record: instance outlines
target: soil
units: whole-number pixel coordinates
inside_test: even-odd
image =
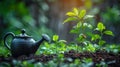
[[[81,53],[79,53],[73,50],[72,50],[68,52],[66,52],[64,53],[64,57],[67,58],[72,58],[73,60],[78,59],[88,58],[92,58],[94,64],[92,65],[94,66],[102,61],[104,61],[107,65],[108,63],[108,67],[120,67],[120,52],[119,54],[109,53],[108,53],[104,51],[98,51],[94,53],[87,52]],[[41,62],[45,63],[46,62],[52,60],[52,59],[57,57],[58,56],[54,54],[48,55],[40,54],[42,55],[31,55],[28,57],[24,55],[17,58],[13,58],[12,56],[6,57],[0,56],[0,64],[2,62],[6,62],[11,64],[14,59],[23,61],[26,60],[35,60],[31,63]],[[66,60],[63,62],[67,63],[71,63],[74,61],[70,61]]]

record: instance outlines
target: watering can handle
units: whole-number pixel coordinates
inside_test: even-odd
[[[10,35],[11,35],[13,39],[15,35],[13,34],[15,33],[9,32],[4,36],[4,43],[5,47],[7,47],[11,52],[11,49],[7,42],[6,41],[7,37]]]

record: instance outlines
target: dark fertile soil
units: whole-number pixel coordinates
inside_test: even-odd
[[[120,67],[120,53],[118,54],[108,53],[104,51],[98,51],[94,53],[87,52],[81,53],[77,53],[76,51],[72,50],[68,52],[66,52],[64,53],[64,57],[67,58],[72,58],[73,60],[78,59],[88,58],[92,58],[93,62],[94,62],[93,66],[97,65],[95,64],[102,62],[100,61],[104,61],[107,65],[108,64],[109,67]],[[6,57],[0,56],[0,64],[2,62],[6,62],[11,64],[14,59],[23,61],[24,60],[35,60],[31,63],[41,62],[45,63],[46,62],[52,60],[52,59],[57,57],[58,56],[54,54],[50,55],[46,55],[42,54],[43,55],[30,55],[29,57],[25,56],[24,55],[17,58],[14,58],[10,56],[11,57]],[[66,60],[63,62],[68,63],[73,63]]]

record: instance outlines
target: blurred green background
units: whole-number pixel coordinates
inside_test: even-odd
[[[119,44],[120,42],[120,30],[119,32],[120,26],[120,5],[120,1],[118,0],[0,0],[0,43],[1,48],[3,45],[3,36],[8,32],[12,32],[16,34],[17,35],[21,33],[21,29],[26,29],[27,34],[31,36],[33,36],[34,39],[37,40],[41,38],[41,34],[47,34],[51,37],[55,34],[59,35],[60,39],[64,39],[70,42],[74,40],[74,35],[69,33],[70,30],[74,24],[75,23],[62,24],[62,23],[65,19],[68,16],[65,16],[65,13],[72,10],[74,7],[86,9],[88,14],[90,14],[95,15],[94,19],[92,19],[88,22],[91,22],[96,25],[98,23],[96,22],[102,21],[107,27],[109,29],[113,31],[115,35],[114,37],[110,37],[106,36],[104,38],[108,43],[112,43]]]

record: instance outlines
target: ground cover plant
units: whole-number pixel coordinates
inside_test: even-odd
[[[64,24],[69,22],[71,23],[75,23],[75,25],[70,31],[70,33],[75,35],[75,40],[69,43],[68,44],[66,40],[61,40],[59,39],[59,35],[52,35],[54,36],[50,39],[52,40],[51,43],[45,42],[39,48],[35,55],[25,56],[20,56],[17,58],[12,57],[9,51],[5,50],[7,49],[0,48],[1,53],[0,56],[0,66],[7,67],[20,67],[18,66],[25,67],[34,67],[32,66],[39,67],[102,67],[100,66],[107,67],[119,67],[120,65],[120,46],[115,44],[109,44],[102,38],[106,35],[111,37],[114,36],[114,33],[106,28],[106,27],[102,22],[98,22],[98,24],[96,25],[91,24],[93,23],[89,23],[89,19],[94,19],[94,15],[88,15],[86,10],[84,9],[73,8],[73,10],[69,12],[68,12],[65,14],[69,17],[62,23]],[[87,33],[86,31],[87,29]]]

